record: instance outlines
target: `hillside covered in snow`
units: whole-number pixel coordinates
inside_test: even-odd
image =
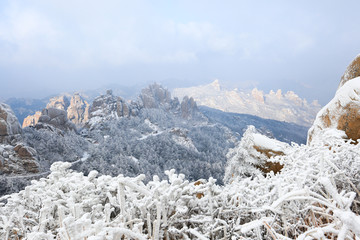
[[[321,107],[316,101],[309,103],[305,99],[301,99],[298,95],[291,91],[284,93],[279,89],[276,92],[272,91],[265,93],[262,91],[255,88],[251,91],[241,91],[237,89],[229,90],[223,88],[220,84],[219,80],[216,80],[210,84],[186,88],[177,88],[173,90],[172,94],[180,99],[185,96],[193,97],[199,106],[206,106],[228,112],[247,114],[258,116],[263,118],[294,123],[305,126],[311,126],[317,113]]]

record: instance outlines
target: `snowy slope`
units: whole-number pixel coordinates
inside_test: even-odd
[[[255,88],[251,91],[228,90],[222,88],[218,80],[216,80],[210,84],[187,88],[178,88],[173,90],[172,95],[181,99],[185,96],[193,97],[199,106],[200,105],[218,109],[227,112],[242,113],[254,115],[264,118],[295,123],[300,125],[307,126],[311,125],[317,113],[320,109],[320,105],[315,101],[309,104],[306,99],[302,99],[292,91],[284,93],[280,90],[276,92],[272,91],[266,94],[262,91]]]

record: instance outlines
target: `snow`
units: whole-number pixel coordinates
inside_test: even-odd
[[[172,95],[181,99],[186,96],[193,97],[197,104],[197,105],[206,106],[228,112],[248,114],[255,115],[263,118],[296,123],[297,124],[305,126],[310,126],[313,122],[316,114],[321,108],[317,101],[312,102],[310,105],[306,99],[301,99],[297,94],[292,91],[289,91],[283,94],[280,89],[275,92],[271,90],[269,93],[265,93],[259,89],[255,88],[249,91],[235,89],[231,90],[227,90],[221,87],[219,80],[216,80],[211,84],[185,88],[177,88],[173,90]]]
[[[139,161],[138,159],[133,156],[130,156],[130,159],[136,163],[140,162]]]
[[[88,123],[89,123],[90,126],[94,126],[102,121],[103,118],[99,116],[93,116],[95,117],[91,117]]]
[[[313,126],[310,128],[309,133],[314,132],[313,138],[317,137],[317,135],[322,138],[321,134],[321,130],[327,128],[331,128],[336,129],[340,116],[345,113],[341,107],[344,107],[352,103],[356,103],[360,102],[360,77],[356,77],[358,78],[351,79],[351,81],[346,82],[343,86],[338,89],[333,99],[325,106],[319,111],[314,122]],[[329,119],[330,126],[324,126],[323,116],[329,115],[330,112],[331,116]]]
[[[176,143],[182,146],[183,146],[188,149],[198,152],[197,148],[195,146],[190,138],[185,137],[181,136],[173,135],[172,138]]]
[[[253,136],[254,145],[258,146],[261,148],[266,149],[270,149],[274,151],[284,151],[286,148],[286,144],[275,139],[271,139],[268,137],[264,135],[258,133],[254,133]]]
[[[143,136],[137,139],[139,140],[144,140],[150,137],[153,137],[159,135],[163,133],[163,131],[158,131],[160,132],[153,132],[149,134],[145,135],[146,134],[142,135]]]
[[[317,239],[321,238],[346,239],[360,239],[359,193],[357,187],[360,183],[360,146],[338,137],[331,133],[324,132],[324,139],[317,138],[314,145],[294,145],[286,147],[286,154],[272,159],[281,162],[284,166],[281,172],[275,175],[271,173],[265,176],[261,174],[250,177],[234,176],[233,180],[220,187],[213,178],[189,183],[183,174],[176,174],[174,169],[166,171],[167,179],[161,180],[156,176],[149,183],[144,183],[145,175],[134,177],[98,175],[97,171],[91,171],[88,176],[70,169],[72,163],[57,162],[51,165],[51,175],[34,182],[22,191],[0,198],[0,239],[141,239],[297,239]],[[241,151],[247,148],[246,144],[260,143],[267,147],[279,147],[276,143],[258,135],[250,126],[243,139]],[[85,153],[81,159],[88,159]]]

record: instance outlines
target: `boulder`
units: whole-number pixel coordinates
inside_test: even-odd
[[[341,78],[341,80],[338,89],[343,86],[346,82],[350,80],[360,76],[360,54],[355,57],[355,58],[350,64],[347,68],[345,72]]]
[[[311,128],[309,129],[307,142],[309,145],[314,143],[314,139],[323,139],[323,131],[326,129],[331,129],[343,131],[345,133],[344,138],[351,139],[356,143],[358,139],[360,139],[360,73],[360,54],[354,60],[348,67],[341,79],[339,87],[333,99],[319,111]]]
[[[24,159],[20,162],[22,162],[22,165],[25,171],[29,173],[38,173],[39,171],[39,167],[40,167],[38,162],[32,159]]]
[[[28,146],[23,143],[18,143],[15,147],[8,145],[2,145],[2,156],[0,156],[0,174],[22,174],[35,173],[39,172],[40,166],[38,162],[36,150]]]
[[[76,129],[75,125],[68,120],[66,111],[64,110],[59,109],[55,108],[45,108],[47,109],[43,109],[42,114],[39,119],[39,120],[35,127],[38,129],[43,128],[52,129],[46,126],[49,125],[61,130],[66,130],[64,131],[71,130],[76,130]]]
[[[15,153],[16,152],[17,152],[19,157],[23,159],[33,159],[36,154],[36,150],[28,146],[24,146],[20,144],[14,148]]]

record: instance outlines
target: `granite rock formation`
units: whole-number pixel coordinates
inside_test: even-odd
[[[31,126],[35,126],[38,122],[39,119],[41,115],[41,113],[42,112],[38,111],[33,115],[30,115],[25,118],[22,125],[23,129],[25,127]]]
[[[197,104],[196,103],[192,97],[185,96],[182,101],[181,104],[180,108],[181,110],[181,116],[186,119],[189,118],[195,114],[195,112],[198,112]]]
[[[360,54],[355,57],[355,58],[349,65],[341,78],[341,80],[338,89],[343,86],[346,82],[350,80],[360,76]]]
[[[338,130],[342,131],[347,135],[342,137],[354,140],[356,142],[360,137],[360,65],[360,54],[354,60],[348,67],[341,79],[339,87],[333,99],[323,108],[319,111],[313,125],[309,130],[308,135],[308,144],[312,144],[313,140],[318,136],[321,136],[323,130],[330,129]]]
[[[170,109],[172,101],[171,97],[171,93],[166,89],[161,86],[161,85],[154,83],[149,86],[141,91],[140,99],[142,104],[144,108],[159,108],[160,106],[164,106],[165,108]]]
[[[46,106],[46,108],[55,108],[63,110],[65,110],[69,107],[70,103],[69,99],[66,96],[62,95],[61,96],[57,96],[50,99],[49,102]]]
[[[14,135],[21,134],[22,130],[17,118],[16,117],[14,113],[8,105],[3,103],[0,103],[0,142],[2,142]]]
[[[46,106],[46,109],[51,109],[49,108],[64,110],[66,113],[68,119],[77,126],[83,126],[89,119],[89,113],[90,105],[79,93],[75,93],[70,100],[64,95],[51,98]],[[35,126],[38,122],[42,112],[37,111],[34,115],[30,115],[24,119],[22,127]]]
[[[75,93],[71,98],[70,103],[67,109],[67,115],[68,119],[76,125],[79,126],[84,125],[89,119],[89,110],[90,106],[89,103],[82,98],[79,93]]]
[[[76,130],[76,128],[74,124],[68,120],[66,111],[61,109],[53,108],[45,108],[47,109],[43,109],[42,114],[40,117],[38,122],[35,127],[38,129],[43,129],[43,128],[51,130],[55,130],[52,128],[56,127],[54,128],[65,131],[72,130]]]

